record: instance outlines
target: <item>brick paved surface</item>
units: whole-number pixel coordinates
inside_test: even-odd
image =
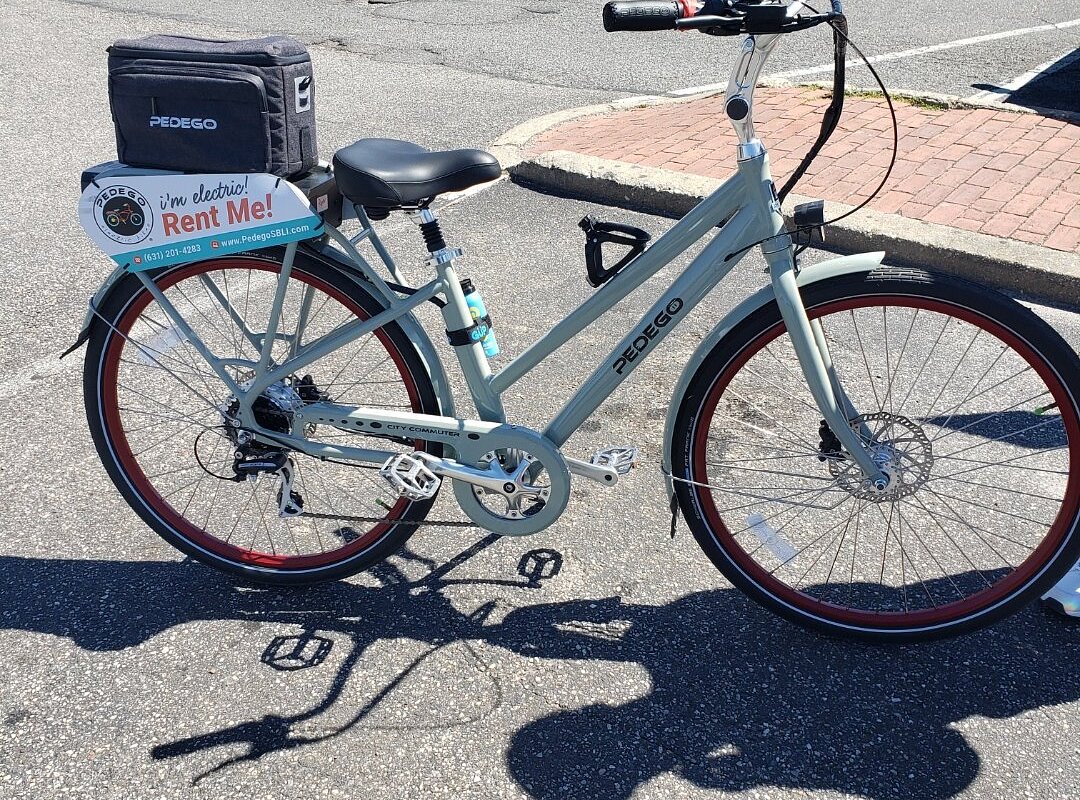
[[[1035,115],[984,109],[938,109],[896,101],[901,138],[898,159],[888,186],[870,205],[878,211],[1032,243],[1067,252],[1080,252],[1080,126]],[[723,95],[576,119],[550,130],[531,143],[531,152],[564,150],[626,162],[721,178],[731,174],[735,137],[723,111]],[[876,187],[889,160],[892,145],[888,110],[881,98],[849,97],[837,132],[795,192],[854,205]],[[784,89],[760,88],[755,98],[757,133],[767,144],[778,185],[791,172],[815,139],[829,94],[817,88],[800,87]]]

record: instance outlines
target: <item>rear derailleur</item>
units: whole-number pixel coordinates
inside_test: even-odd
[[[298,516],[303,512],[304,501],[302,495],[294,489],[295,466],[287,450],[256,442],[248,431],[238,428],[239,402],[234,398],[227,408],[222,409],[229,437],[233,445],[232,475],[227,478],[237,482],[248,480],[256,481],[261,474],[272,474],[278,478],[277,496],[278,516],[284,518]],[[295,412],[306,404],[328,400],[328,394],[319,389],[309,374],[295,383],[279,382],[270,386],[254,401],[252,408],[257,424],[269,430],[287,434],[291,431]],[[309,435],[314,433],[314,426],[310,426]]]
[[[278,506],[278,516],[284,518],[299,516],[303,512],[304,500],[300,493],[293,489],[295,466],[287,450],[268,448],[253,442],[245,444],[238,444],[234,454],[232,468],[234,481],[257,480],[260,474],[272,474],[278,478],[276,501]]]

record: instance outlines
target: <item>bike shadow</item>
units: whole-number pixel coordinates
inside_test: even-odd
[[[874,798],[950,798],[970,785],[980,771],[980,757],[964,736],[964,722],[972,717],[1009,718],[1030,710],[1080,699],[1080,681],[1076,680],[1077,627],[1032,607],[989,629],[957,639],[906,646],[876,646],[829,639],[781,622],[728,589],[695,593],[663,606],[633,605],[618,599],[531,606],[512,613],[504,622],[502,645],[512,647],[517,633],[528,631],[534,657],[584,659],[641,664],[651,675],[653,690],[644,697],[618,705],[596,704],[551,715],[524,726],[514,737],[506,757],[513,776],[536,798],[576,797],[629,798],[638,785],[669,772],[703,788],[738,792],[764,786],[838,791]],[[615,636],[603,633],[614,623]]]
[[[79,561],[0,557],[0,626],[67,637],[83,648],[102,652],[134,646],[176,625],[201,620],[256,620],[303,626],[300,637],[276,637],[269,642],[262,663],[278,669],[319,668],[321,632],[343,633],[352,644],[322,700],[300,714],[263,716],[152,748],[153,759],[179,758],[237,742],[247,747],[193,780],[272,752],[314,745],[343,735],[360,723],[425,659],[447,644],[462,643],[480,658],[488,645],[531,659],[591,661],[643,666],[652,680],[647,694],[620,704],[596,703],[551,713],[522,725],[513,735],[505,758],[512,778],[533,798],[629,798],[641,784],[670,773],[703,788],[733,791],[769,786],[840,791],[874,798],[949,797],[968,787],[979,773],[980,757],[963,732],[971,717],[1008,718],[1037,708],[1080,700],[1080,683],[1075,677],[1077,626],[1031,608],[988,630],[957,639],[900,647],[879,647],[827,639],[776,619],[730,588],[698,592],[657,607],[618,598],[520,605],[528,593],[559,573],[561,555],[551,550],[531,550],[518,562],[518,576],[454,579],[450,573],[496,540],[490,536],[442,565],[405,553],[429,572],[417,580],[390,563],[375,571],[382,586],[368,587],[342,582],[293,591],[241,588],[216,573],[191,563]],[[329,729],[312,724],[339,702],[349,677],[373,642],[404,637],[430,645],[362,707]],[[470,613],[459,612],[442,591],[458,582],[520,587],[516,609],[494,622],[491,602]],[[596,677],[617,687],[618,670]]]

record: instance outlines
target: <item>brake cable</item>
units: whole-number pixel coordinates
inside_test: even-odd
[[[860,57],[881,90],[888,107],[892,124],[893,137],[892,150],[889,164],[883,177],[877,186],[865,200],[847,212],[823,224],[826,225],[833,224],[850,216],[866,207],[882,190],[888,182],[897,160],[899,142],[898,121],[893,100],[881,77],[865,54],[847,35],[846,17],[842,26],[829,22],[830,26],[856,53]],[[841,68],[841,77],[844,72]]]
[[[778,199],[782,203],[793,188],[802,177],[835,131],[843,111],[845,96],[845,81],[847,33],[848,28],[846,17],[840,16],[838,20],[827,23],[833,28],[834,47],[833,94],[830,105],[823,114],[821,129],[816,140],[796,169],[778,192]],[[813,13],[818,13],[811,7],[807,6]]]
[[[823,228],[836,223],[851,216],[864,208],[879,194],[888,182],[897,160],[899,143],[898,121],[892,97],[879,74],[865,54],[848,36],[846,18],[838,14],[838,20],[830,20],[826,22],[834,30],[834,77],[833,98],[822,122],[822,128],[816,141],[793,174],[778,193],[778,198],[781,202],[801,178],[835,131],[843,108],[843,96],[845,88],[845,49],[841,44],[850,46],[870,72],[881,91],[888,107],[892,123],[893,143],[891,158],[884,175],[876,188],[860,203],[846,212],[819,225],[800,226],[760,240],[732,252],[723,258],[726,262],[757,246],[774,239]],[[820,13],[810,5],[803,3],[809,10],[816,14]],[[800,253],[809,245],[804,245],[795,252]]]

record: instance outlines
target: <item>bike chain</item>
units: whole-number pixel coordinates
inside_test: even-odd
[[[305,511],[295,516],[345,522],[355,522],[384,523],[395,525],[446,527],[479,527],[474,523],[468,520],[392,520],[384,517],[380,518],[346,515],[339,515]]]

